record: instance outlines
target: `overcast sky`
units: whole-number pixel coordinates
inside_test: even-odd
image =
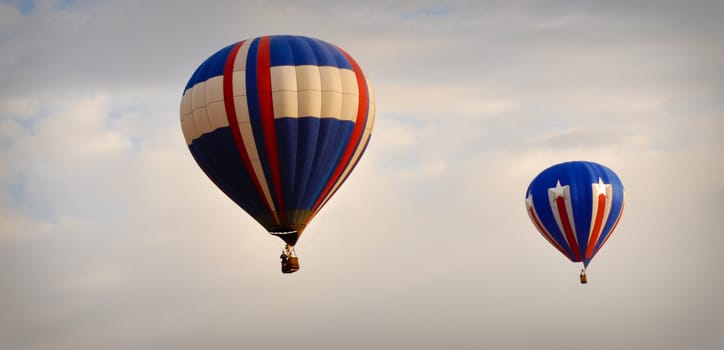
[[[724,3],[718,1],[291,1],[0,0],[0,348],[9,350],[150,349],[570,349],[724,349],[724,279],[722,271],[724,188]],[[376,90],[377,118],[369,148],[353,174],[307,229],[297,246],[302,270],[282,276],[277,258],[283,245],[221,193],[198,168],[186,146],[180,128],[179,105],[183,87],[197,66],[213,52],[238,40],[267,34],[305,34],[339,45],[356,58]],[[617,230],[589,266],[589,284],[578,284],[579,265],[570,262],[539,235],[525,213],[525,188],[543,168],[571,159],[601,162],[616,171],[626,187],[627,206]]]

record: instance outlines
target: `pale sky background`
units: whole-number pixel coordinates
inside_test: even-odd
[[[0,1],[0,348],[9,350],[148,349],[534,349],[724,349],[724,276],[722,269],[724,183],[724,2],[718,1],[206,1],[89,0],[77,1]],[[293,275],[281,275],[278,258],[282,245],[213,186],[194,162],[182,137],[178,112],[183,87],[197,66],[213,52],[238,40],[268,34],[304,34],[337,44],[356,58],[376,89],[377,120],[367,152],[350,178],[306,230],[297,247],[302,269]],[[578,283],[580,265],[571,263],[538,234],[524,211],[526,185],[545,167],[567,160],[595,160],[615,170],[627,188],[627,207],[617,230],[589,267],[589,285]]]

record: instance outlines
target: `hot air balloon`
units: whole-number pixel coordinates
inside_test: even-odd
[[[533,179],[526,192],[526,208],[531,221],[544,238],[559,251],[573,262],[582,262],[584,266],[580,274],[580,283],[587,283],[586,269],[596,254],[606,242],[616,227],[621,217],[625,202],[624,187],[618,176],[606,166],[589,161],[571,161],[552,166],[544,170]]]
[[[282,256],[282,272],[294,272],[299,268],[294,246],[309,223],[349,176],[368,145],[375,115],[373,90],[357,62],[341,48],[321,40],[304,36],[272,35],[240,41],[223,48],[206,59],[194,72],[184,90],[180,108],[181,124],[187,145],[197,163],[214,184],[270,233],[286,242]]]

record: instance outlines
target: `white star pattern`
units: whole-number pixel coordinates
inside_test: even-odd
[[[563,197],[564,191],[564,186],[561,186],[560,181],[561,180],[557,180],[557,183],[555,189],[554,187],[554,192],[555,198]]]
[[[605,196],[607,195],[607,191],[606,184],[605,185],[600,177],[599,176],[599,180],[597,184],[593,184],[596,189],[596,196],[604,195]]]

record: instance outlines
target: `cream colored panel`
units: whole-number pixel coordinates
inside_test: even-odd
[[[191,91],[190,89],[186,91],[182,97],[180,107],[180,114],[183,118],[184,115],[192,113],[191,96]]]
[[[229,126],[225,106],[223,101],[216,101],[218,102],[213,102],[208,105],[207,106],[208,117],[210,122],[211,129],[215,130],[219,128]]]
[[[287,117],[298,117],[298,100],[297,91],[277,91],[272,93],[274,113],[274,118]]]
[[[273,92],[284,91],[297,91],[297,78],[296,71],[294,66],[277,66],[270,68],[271,82],[271,88]]]
[[[321,117],[322,103],[322,92],[319,90],[306,90],[298,92],[298,117]]]
[[[339,69],[339,73],[341,80],[343,93],[346,94],[359,95],[359,90],[355,73],[353,71],[345,69]]]
[[[246,95],[246,81],[245,79],[246,75],[246,71],[234,71],[232,75],[232,92],[233,96],[239,96]]]
[[[234,96],[234,108],[236,112],[236,118],[239,123],[245,122],[249,123],[250,119],[247,101],[247,96]]]
[[[342,101],[343,99],[341,114],[339,118],[341,120],[345,120],[356,121],[359,101],[359,99],[357,95],[346,94],[342,96]]]
[[[249,158],[253,160],[256,159],[256,160],[260,159],[256,146],[256,144],[250,123],[238,123],[242,139],[244,140],[245,149]],[[263,175],[263,171],[261,174]]]
[[[196,139],[200,136],[197,130],[193,117],[191,113],[181,116],[181,123],[182,129],[187,145],[189,145]]]
[[[369,104],[368,120],[367,122],[366,129],[372,129],[374,125],[375,121],[376,109],[376,103],[374,90],[369,80],[366,80],[367,83]]]
[[[307,90],[322,91],[322,84],[320,74],[320,67],[311,65],[307,65],[303,66],[297,66],[296,70],[297,90],[302,91]]]
[[[205,94],[206,104],[217,101],[222,101],[224,96],[223,95],[223,76],[216,76],[211,78],[206,81],[206,89]]]
[[[253,159],[255,160],[251,160],[252,168],[253,166],[254,171],[258,178],[267,203],[272,209],[272,211],[276,211],[276,209],[273,201],[271,195],[268,184],[264,175],[261,163],[261,161],[257,159]],[[258,175],[261,174],[261,176]]]
[[[201,82],[193,86],[190,91],[192,96],[192,110],[196,111],[194,110],[204,107],[206,104],[206,98],[205,94],[206,86],[206,82]]]
[[[246,40],[242,45],[239,50],[236,57],[233,70],[236,71],[246,71],[246,64],[248,52],[252,40]]]
[[[200,135],[207,133],[212,131],[207,112],[206,108],[199,108],[194,110],[193,114],[193,118],[196,125],[197,130]]]
[[[323,118],[339,118],[341,114],[343,100],[341,90],[335,91],[326,91],[326,90],[322,92],[322,102],[320,116]]]
[[[338,92],[342,92],[342,79],[340,73],[340,69],[333,67],[328,67],[319,67],[320,75],[321,90],[326,92],[329,91]]]

